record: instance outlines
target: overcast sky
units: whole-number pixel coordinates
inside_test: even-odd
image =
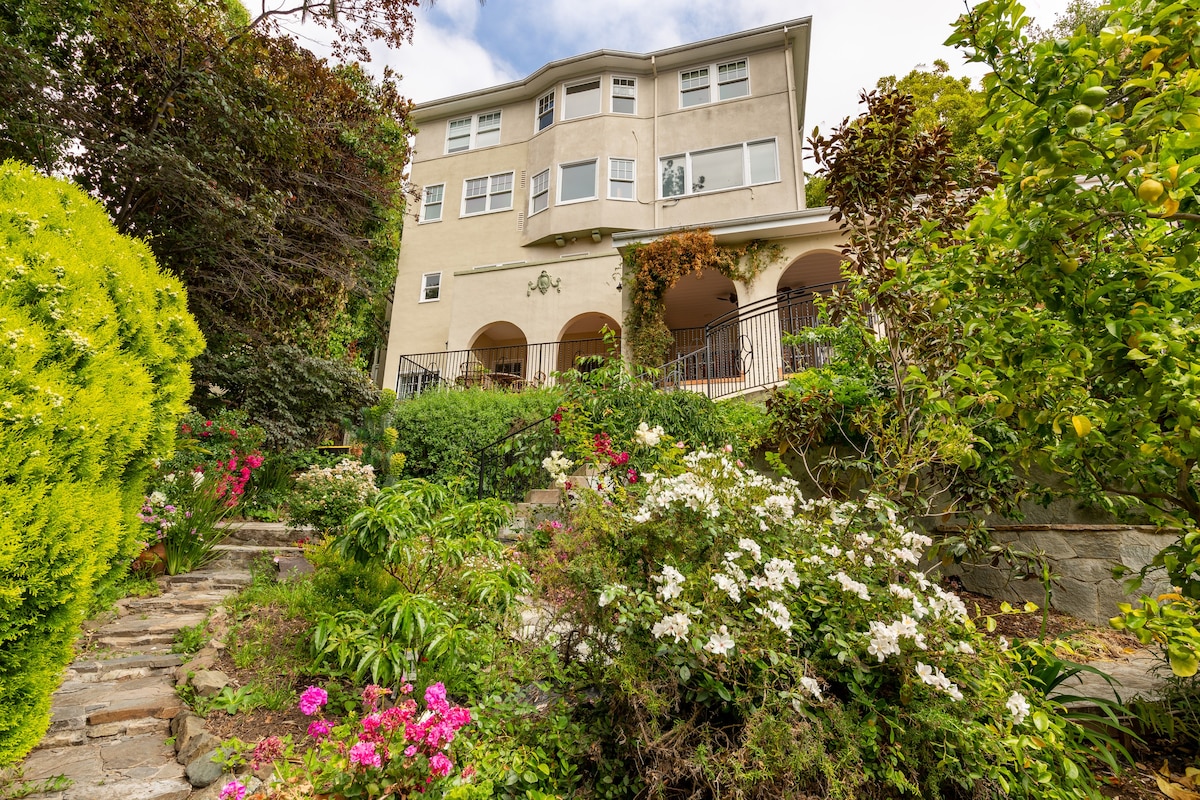
[[[955,74],[977,78],[984,72],[977,65],[965,65],[958,51],[942,46],[956,17],[966,9],[962,0],[631,0],[488,0],[438,0],[432,5],[426,0],[418,12],[412,45],[398,50],[377,49],[372,71],[388,65],[402,75],[401,90],[414,101],[421,102],[501,84],[527,76],[549,61],[602,49],[643,53],[806,16],[812,17],[812,39],[805,135],[816,125],[826,131],[858,111],[858,93],[885,75],[902,75],[919,65],[930,65],[937,58],[946,59]],[[1067,0],[1026,0],[1027,13],[1044,26],[1065,8]],[[305,43],[319,52],[319,43],[310,40]]]

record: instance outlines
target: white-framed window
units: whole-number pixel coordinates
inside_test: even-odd
[[[440,300],[440,294],[441,272],[423,273],[419,302],[430,302]]]
[[[558,194],[558,204],[562,204],[597,199],[597,161],[593,159],[589,161],[560,165],[559,171]]]
[[[736,61],[718,65],[717,70],[718,100],[726,100],[749,95],[749,80],[747,59]]]
[[[431,370],[422,370],[414,372],[400,373],[397,377],[397,386],[396,393],[398,399],[406,399],[414,397],[426,390],[437,386],[440,382],[440,372]]]
[[[566,120],[598,114],[601,110],[601,80],[596,78],[580,82],[565,85],[562,120]]]
[[[420,223],[441,221],[444,195],[444,183],[425,187],[423,198]]]
[[[511,209],[513,196],[513,171],[493,175],[467,179],[464,184],[462,216],[467,216]]]
[[[552,89],[537,100],[536,128],[535,132],[543,130],[553,124],[554,120],[555,90]]]
[[[451,153],[500,144],[501,111],[496,110],[449,121],[447,125],[447,137],[446,152]]]
[[[630,200],[635,200],[635,161],[631,159],[609,158],[609,182],[608,195],[609,199]]]
[[[631,77],[613,77],[611,89],[611,113],[626,114],[636,114],[636,79]]]
[[[550,172],[548,169],[532,177],[530,188],[530,216],[546,209],[549,204],[549,194]]]
[[[659,161],[660,197],[669,198],[775,182],[779,180],[777,143],[775,139],[762,140],[661,157]]]
[[[681,93],[680,104],[683,108],[710,102],[711,95],[710,90],[709,67],[680,72],[680,89]]]
[[[680,72],[680,107],[684,108],[746,96],[750,94],[748,59],[739,59],[734,61],[714,64]],[[716,78],[715,96],[712,78],[715,74]]]

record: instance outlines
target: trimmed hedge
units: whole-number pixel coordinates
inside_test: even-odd
[[[473,452],[504,436],[522,421],[530,422],[551,414],[562,399],[562,393],[547,389],[514,393],[472,388],[464,390],[428,391],[414,398],[396,403],[392,425],[397,430],[397,441],[392,451],[406,454],[404,476],[444,481],[457,476],[474,476],[476,468]]]
[[[41,737],[49,724],[50,695],[58,684],[89,601],[96,589],[118,577],[139,547],[136,519],[145,478],[154,459],[170,454],[175,424],[191,391],[189,360],[203,349],[202,335],[187,310],[183,285],[160,273],[146,244],[118,235],[101,206],[73,186],[11,161],[0,165],[0,510],[0,753],[0,766],[22,759]]]

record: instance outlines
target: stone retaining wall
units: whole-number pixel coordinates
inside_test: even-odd
[[[1051,604],[1054,609],[1092,623],[1103,625],[1117,613],[1117,603],[1133,601],[1123,591],[1122,582],[1113,578],[1112,569],[1121,564],[1136,573],[1160,551],[1176,539],[1177,532],[1143,525],[1093,524],[1011,524],[989,526],[998,544],[1016,544],[1020,549],[1044,552],[1050,564],[1053,578]],[[967,590],[1016,603],[1028,601],[1043,604],[1044,591],[1040,580],[1013,580],[1011,566],[1002,560],[997,566],[954,566],[944,570],[945,574],[959,575]],[[1149,576],[1139,593],[1154,596],[1171,590],[1164,573],[1160,571]]]

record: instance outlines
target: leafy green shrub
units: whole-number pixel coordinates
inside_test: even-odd
[[[227,348],[219,353],[207,353],[196,361],[197,386],[206,385],[208,389],[198,389],[192,401],[201,411],[229,404],[246,412],[252,422],[264,429],[267,447],[279,450],[297,450],[317,444],[345,420],[357,417],[361,409],[377,402],[380,393],[364,373],[352,364],[314,356],[296,345],[284,344],[254,346],[243,344]]]
[[[406,677],[415,682],[432,673],[452,679],[480,659],[484,633],[509,611],[518,592],[530,585],[527,573],[508,558],[495,536],[510,516],[507,505],[493,499],[469,502],[449,488],[419,480],[409,480],[381,490],[372,504],[353,517],[346,532],[333,541],[333,550],[339,555],[362,564],[377,564],[395,579],[391,594],[372,611],[353,610],[321,617],[313,641],[318,652],[344,669],[353,671],[356,678],[395,687]]]
[[[961,600],[932,583],[917,566],[929,539],[900,525],[897,505],[874,496],[860,504],[804,500],[792,481],[775,481],[741,468],[729,455],[691,452],[672,473],[662,461],[655,480],[598,494],[583,489],[564,533],[553,537],[544,561],[561,567],[540,572],[549,598],[563,598],[588,649],[608,713],[616,722],[615,741],[636,741],[640,776],[667,795],[767,797],[975,797],[1076,798],[1092,796],[1094,781],[1087,768],[1090,736],[1043,692],[1021,650],[1003,650],[977,632]]]
[[[473,475],[476,467],[472,453],[511,432],[521,420],[532,421],[549,415],[558,403],[559,394],[551,389],[511,393],[472,388],[460,391],[429,391],[396,405],[393,420],[396,436],[394,451],[406,454],[405,476],[442,480],[465,475]]]
[[[50,700],[91,597],[117,578],[138,548],[137,513],[152,460],[170,454],[176,421],[190,390],[188,361],[202,348],[202,337],[186,309],[185,293],[178,281],[160,274],[146,245],[117,235],[103,210],[77,189],[9,161],[0,167],[0,509],[0,765],[19,759],[37,742],[48,725]]]

